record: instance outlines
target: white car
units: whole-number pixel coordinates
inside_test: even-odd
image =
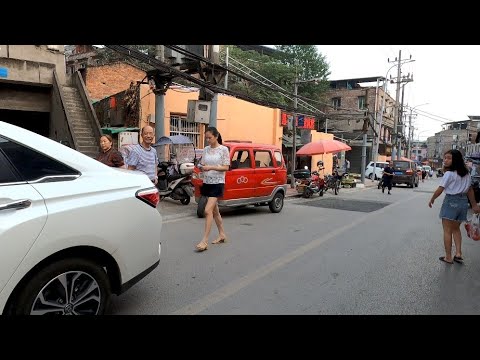
[[[376,163],[375,179],[380,179],[383,175],[383,169],[390,163],[386,162],[382,162],[380,161]],[[365,177],[372,179],[373,173],[373,167],[374,163],[372,160],[367,166],[365,172]]]
[[[156,208],[159,201],[158,191],[144,173],[109,167],[66,146],[22,128],[0,121],[0,313],[13,315],[22,314],[103,314],[108,310],[111,294],[121,294],[159,265],[161,248],[160,239],[162,219]]]

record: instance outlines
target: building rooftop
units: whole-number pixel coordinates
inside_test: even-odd
[[[346,79],[334,80],[330,80],[330,88],[337,89],[344,88],[348,89],[352,89],[362,87],[358,84],[363,83],[372,83],[377,81],[377,79],[382,80],[385,78],[381,76],[376,76],[378,77],[366,77],[358,78]]]

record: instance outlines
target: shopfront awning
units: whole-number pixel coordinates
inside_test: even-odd
[[[293,147],[292,140],[293,142],[293,138],[292,136],[288,136],[284,134],[283,136],[282,134],[282,145],[288,148],[292,148]],[[302,146],[304,145],[302,141],[301,140],[301,136],[297,135],[296,138],[296,146],[297,148]]]
[[[102,134],[106,135],[110,135],[115,134],[122,132],[132,132],[139,131],[141,130],[137,127],[103,127],[105,128],[101,128],[102,132]]]

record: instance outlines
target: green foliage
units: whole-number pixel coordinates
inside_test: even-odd
[[[317,52],[315,46],[311,45],[284,45],[277,47],[280,52],[274,56],[263,55],[255,51],[244,51],[233,45],[229,45],[229,57],[234,59],[260,74],[267,79],[282,87],[287,91],[293,93],[294,89],[294,82],[296,71],[300,80],[320,79],[318,84],[311,83],[299,84],[298,89],[298,94],[305,97],[318,100],[328,87],[328,83],[327,78],[330,73],[328,65],[322,55]],[[231,74],[229,76],[229,89],[247,94],[255,98],[269,101],[284,105],[293,105],[291,101],[277,91],[271,90]],[[223,64],[225,64],[226,52],[226,46],[222,46],[220,53],[220,58]],[[233,60],[231,64],[236,64]],[[297,59],[296,65],[294,60]]]
[[[279,57],[281,61],[289,66],[297,69],[298,79],[303,80],[319,79],[318,84],[313,83],[299,84],[298,93],[303,96],[314,99],[320,99],[325,92],[329,87],[328,76],[330,75],[329,66],[324,56],[318,52],[315,45],[279,45],[275,47],[280,51]]]

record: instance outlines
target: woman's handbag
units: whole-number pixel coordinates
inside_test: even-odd
[[[480,215],[478,214],[473,214],[472,218],[466,223],[465,222],[465,227],[467,234],[467,236],[471,238],[472,240],[476,241],[480,240]]]

